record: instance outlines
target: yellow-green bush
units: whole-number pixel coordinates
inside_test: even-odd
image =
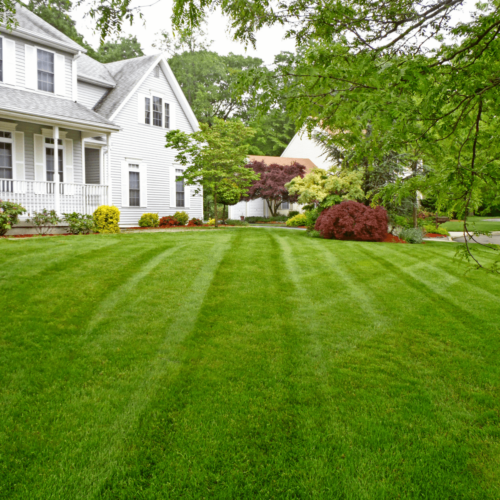
[[[301,213],[291,218],[286,221],[286,225],[289,227],[292,227],[305,226],[307,222],[307,218],[305,214]]]
[[[179,222],[179,224],[183,226],[187,224],[189,219],[189,215],[185,212],[184,211],[180,212],[178,211],[174,214],[174,218]]]
[[[139,226],[142,227],[158,227],[159,225],[159,217],[157,213],[143,213],[139,221]]]
[[[215,219],[209,219],[208,224],[210,226],[215,225]]]
[[[94,220],[98,233],[120,233],[119,223],[120,217],[120,212],[118,208],[114,206],[110,206],[102,205],[96,209],[93,215]]]

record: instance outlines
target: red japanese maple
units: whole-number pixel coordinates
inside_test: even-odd
[[[248,191],[247,195],[241,198],[247,201],[262,198],[266,200],[270,211],[273,216],[277,215],[277,212],[283,201],[289,201],[291,204],[297,201],[299,195],[289,195],[285,185],[297,176],[304,177],[306,171],[306,167],[296,162],[290,165],[268,164],[261,161],[254,161],[246,165],[247,168],[252,168],[256,173],[260,174],[260,179],[254,181]]]
[[[333,238],[341,240],[376,241],[383,241],[387,234],[388,222],[387,214],[385,209],[381,207],[371,208],[354,201],[345,201],[341,203],[323,211],[316,221],[315,229],[320,232],[323,237],[329,239]]]

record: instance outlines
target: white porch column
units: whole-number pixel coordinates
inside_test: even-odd
[[[59,143],[58,145],[59,137],[59,129],[58,125],[53,127],[54,151],[54,160],[55,164],[54,169],[54,200],[55,210],[58,215],[60,214],[60,192],[59,169]]]
[[[113,205],[112,188],[111,163],[112,144],[111,141],[111,134],[106,134],[107,152],[107,157],[106,180],[108,196],[108,202],[107,200],[108,205]]]

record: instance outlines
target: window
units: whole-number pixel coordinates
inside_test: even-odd
[[[139,172],[129,171],[129,206],[135,206],[140,207],[140,176]]]
[[[162,127],[162,99],[158,97],[153,97],[153,125],[156,126]]]
[[[12,146],[13,148],[12,134],[11,132],[0,131],[0,178],[7,179],[13,179],[13,171]]]
[[[3,38],[0,38],[0,81],[3,81]]]
[[[47,147],[46,150],[46,176],[48,182],[54,182],[55,166],[55,148]],[[63,161],[63,151],[60,147],[58,150],[58,164],[59,182],[64,182]]]
[[[150,123],[150,108],[151,102],[150,98],[145,97],[145,123],[149,125]]]
[[[165,128],[170,129],[170,105],[169,103],[165,103]]]
[[[280,209],[281,208],[283,210],[288,210],[290,208],[289,203],[288,201],[282,201]]]
[[[185,200],[184,195],[185,197],[184,188],[184,181],[182,177],[178,175],[176,175],[176,207],[184,207],[185,205]],[[180,169],[176,169],[176,174],[183,174],[183,171]]]
[[[160,76],[160,68],[158,64],[154,69],[154,76],[155,78],[159,78]]]
[[[40,90],[54,93],[54,54],[37,48],[37,58],[38,80],[38,90]]]

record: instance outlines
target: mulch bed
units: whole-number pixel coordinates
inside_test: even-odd
[[[394,235],[388,233],[382,242],[395,243],[401,243],[406,244],[407,242]]]
[[[425,237],[440,238],[446,238],[447,236],[441,234],[433,233],[427,233],[426,232]]]

